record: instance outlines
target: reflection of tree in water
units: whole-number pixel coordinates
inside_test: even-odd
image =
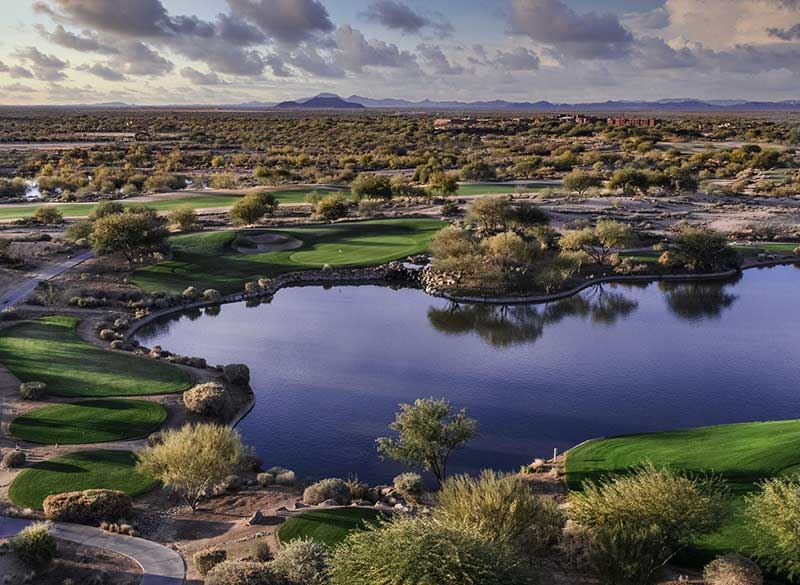
[[[474,332],[494,348],[534,342],[541,337],[546,327],[559,322],[568,316],[589,317],[596,324],[612,324],[636,310],[639,304],[621,294],[605,290],[601,287],[596,287],[591,293],[570,297],[561,301],[544,305],[515,305],[461,304],[453,302],[444,308],[429,307],[428,317],[431,324],[436,330],[446,334],[463,335]]]
[[[737,296],[726,291],[726,287],[737,282],[742,277],[738,276],[733,279],[727,279],[723,281],[701,281],[685,283],[664,282],[659,283],[659,288],[664,294],[669,310],[678,317],[690,321],[719,318],[724,310],[728,308],[737,300]]]

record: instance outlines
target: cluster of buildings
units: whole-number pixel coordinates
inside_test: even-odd
[[[633,126],[640,127],[653,128],[657,126],[658,122],[655,118],[637,118],[615,117],[609,117],[606,121],[607,125],[615,127]]]

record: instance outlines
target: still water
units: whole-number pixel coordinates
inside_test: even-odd
[[[452,457],[451,471],[474,471],[486,467],[510,470],[593,437],[724,423],[800,417],[800,268],[786,266],[747,272],[739,279],[722,283],[605,285],[556,304],[503,307],[453,304],[412,289],[395,290],[375,286],[284,289],[269,303],[253,307],[237,304],[167,319],[142,330],[138,339],[147,346],[160,345],[179,354],[205,356],[210,363],[247,363],[258,403],[239,427],[244,439],[258,449],[266,464],[291,468],[302,478],[356,475],[367,482],[388,482],[399,467],[379,459],[374,440],[385,433],[399,404],[420,397],[445,397],[480,422],[480,437]]]

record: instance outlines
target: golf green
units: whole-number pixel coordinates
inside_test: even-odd
[[[166,410],[159,403],[140,400],[122,400],[104,399],[102,400],[88,400],[74,403],[50,405],[30,411],[14,419],[9,427],[10,434],[19,439],[40,444],[83,444],[115,441],[143,437],[159,429],[166,419]]]
[[[377,524],[381,515],[378,511],[365,508],[338,508],[329,510],[314,510],[290,518],[279,527],[278,535],[282,543],[287,543],[296,539],[308,538],[323,545],[334,546],[340,543],[352,532],[358,530],[363,530],[369,525]]]
[[[158,484],[155,480],[136,471],[137,458],[135,454],[129,451],[115,450],[95,450],[68,454],[35,464],[21,472],[13,481],[8,491],[9,498],[20,507],[41,510],[43,501],[48,495],[92,489],[105,489],[122,491],[133,497],[151,490]]]
[[[350,267],[376,265],[426,251],[432,238],[445,224],[434,219],[399,219],[356,222],[329,225],[292,228],[272,231],[300,240],[303,246],[293,250],[244,254],[234,245],[238,236],[245,233],[251,236],[270,232],[270,230],[228,231],[191,234],[172,238],[173,259],[136,271],[130,281],[148,291],[159,290],[181,291],[190,285],[200,289],[214,288],[226,294],[242,290],[244,282],[287,272],[325,266]]]
[[[36,321],[14,324],[0,331],[0,363],[19,379],[25,382],[38,381],[47,383],[49,394],[57,396],[82,397],[138,396],[176,393],[187,389],[191,383],[189,373],[168,363],[108,351],[82,340],[77,333],[78,319],[74,317],[46,317]]]

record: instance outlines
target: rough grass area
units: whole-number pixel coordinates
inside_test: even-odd
[[[122,400],[104,399],[102,400],[89,400],[68,404],[55,404],[36,409],[14,419],[10,426],[10,433],[18,439],[43,444],[82,444],[108,442],[143,437],[159,429],[167,418],[166,410],[159,403],[139,400]]]
[[[381,515],[378,511],[365,508],[339,508],[328,510],[315,510],[290,518],[278,528],[278,535],[281,541],[285,543],[301,538],[309,538],[321,544],[335,546],[344,540],[350,532],[364,529],[369,525],[377,524]]]
[[[545,190],[549,188],[554,188],[559,185],[532,182],[523,184],[493,183],[467,183],[459,184],[456,196],[490,195],[509,194],[520,192],[525,193],[532,193]]]
[[[211,288],[227,293],[241,291],[246,281],[292,271],[321,267],[327,264],[338,267],[376,265],[426,251],[434,234],[446,224],[437,220],[427,219],[403,219],[358,222],[284,229],[277,232],[301,240],[304,245],[294,250],[253,254],[241,254],[234,248],[234,242],[241,231],[232,230],[228,231],[191,234],[172,238],[173,259],[137,271],[132,278],[133,283],[148,291],[159,290],[182,291],[188,286],[194,286],[201,290]],[[250,234],[265,233],[269,230],[259,230]]]
[[[189,374],[182,369],[163,362],[108,351],[82,340],[77,333],[78,318],[71,317],[47,317],[39,320],[12,325],[0,331],[0,363],[23,382],[38,381],[47,383],[49,394],[68,397],[91,397],[134,396],[176,393],[188,388],[192,382]]]
[[[649,461],[658,467],[670,467],[692,473],[712,473],[721,475],[729,484],[733,498],[729,515],[720,531],[697,542],[692,550],[687,552],[687,560],[697,563],[704,562],[720,552],[731,550],[748,551],[748,534],[743,518],[744,496],[756,489],[758,482],[779,475],[800,472],[800,420],[725,425],[668,432],[626,436],[592,441],[577,447],[568,453],[566,466],[569,488],[575,490],[580,489],[583,481],[620,473]]]
[[[20,473],[11,484],[8,493],[9,497],[17,506],[41,510],[44,499],[49,495],[91,489],[107,489],[123,491],[133,497],[144,493],[154,488],[158,482],[135,471],[137,460],[136,455],[128,451],[106,450],[94,450],[75,453],[57,457],[34,465]]]

